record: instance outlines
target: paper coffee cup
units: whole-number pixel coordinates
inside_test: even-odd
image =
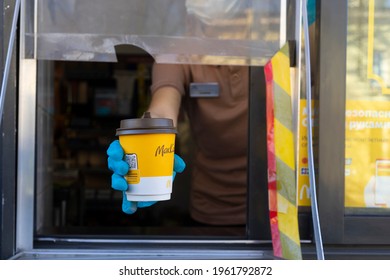
[[[120,128],[116,129],[116,134],[119,138],[119,141],[125,153],[125,160],[129,165],[129,172],[124,176],[128,184],[128,189],[126,193],[128,201],[156,201],[169,200],[172,192],[174,155],[176,130],[171,119],[161,118],[152,118],[146,113],[143,118],[135,119],[125,119],[120,122]]]

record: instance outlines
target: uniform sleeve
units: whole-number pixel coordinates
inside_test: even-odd
[[[154,63],[152,70],[152,81],[151,90],[152,96],[159,88],[167,86],[171,86],[175,88],[184,96],[189,84],[189,67],[184,65],[174,64],[162,64]]]

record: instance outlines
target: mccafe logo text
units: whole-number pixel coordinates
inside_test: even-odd
[[[168,153],[174,153],[174,144],[172,144],[168,147],[165,147],[165,145],[158,146],[155,152],[155,157],[159,156],[159,155],[163,156]]]

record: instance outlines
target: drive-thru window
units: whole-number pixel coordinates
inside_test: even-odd
[[[366,1],[339,0],[315,1],[317,5],[310,15],[311,76],[313,96],[314,167],[309,165],[307,155],[307,114],[306,105],[304,42],[302,24],[302,0],[263,0],[241,1],[234,11],[226,9],[200,27],[192,24],[188,1],[178,0],[101,1],[38,0],[21,2],[16,44],[13,49],[1,127],[0,191],[3,199],[0,215],[0,258],[28,259],[73,258],[79,259],[138,258],[269,259],[274,259],[269,216],[268,170],[267,153],[266,82],[264,65],[286,44],[289,50],[296,176],[299,231],[303,258],[316,259],[310,193],[309,168],[314,168],[322,239],[326,257],[335,259],[347,256],[389,258],[390,158],[390,94],[389,51],[387,47],[390,6],[387,1],[374,0]],[[121,211],[122,194],[110,188],[112,172],[107,168],[107,150],[122,119],[142,117],[150,101],[151,72],[153,62],[178,64],[244,66],[249,68],[248,121],[246,223],[241,226],[202,226],[191,222],[188,209],[191,172],[194,156],[194,138],[186,115],[180,116],[177,127],[176,151],[186,160],[187,171],[176,175],[171,199],[127,215]],[[13,14],[6,13],[0,17],[3,24],[0,35],[3,42],[0,64],[4,70]],[[13,11],[15,3],[0,1],[3,6]]]

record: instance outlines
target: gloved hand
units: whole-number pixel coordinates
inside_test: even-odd
[[[147,207],[152,205],[156,203],[156,201],[144,202],[135,202],[127,200],[125,191],[129,188],[124,177],[128,172],[129,168],[128,164],[124,160],[124,152],[118,140],[112,142],[107,150],[108,160],[108,168],[114,172],[111,179],[111,185],[113,189],[118,190],[123,192],[122,207],[122,211],[128,214],[132,214],[136,212],[137,208]],[[174,160],[173,181],[177,173],[181,173],[185,168],[185,164],[184,160],[175,154],[174,156]]]

